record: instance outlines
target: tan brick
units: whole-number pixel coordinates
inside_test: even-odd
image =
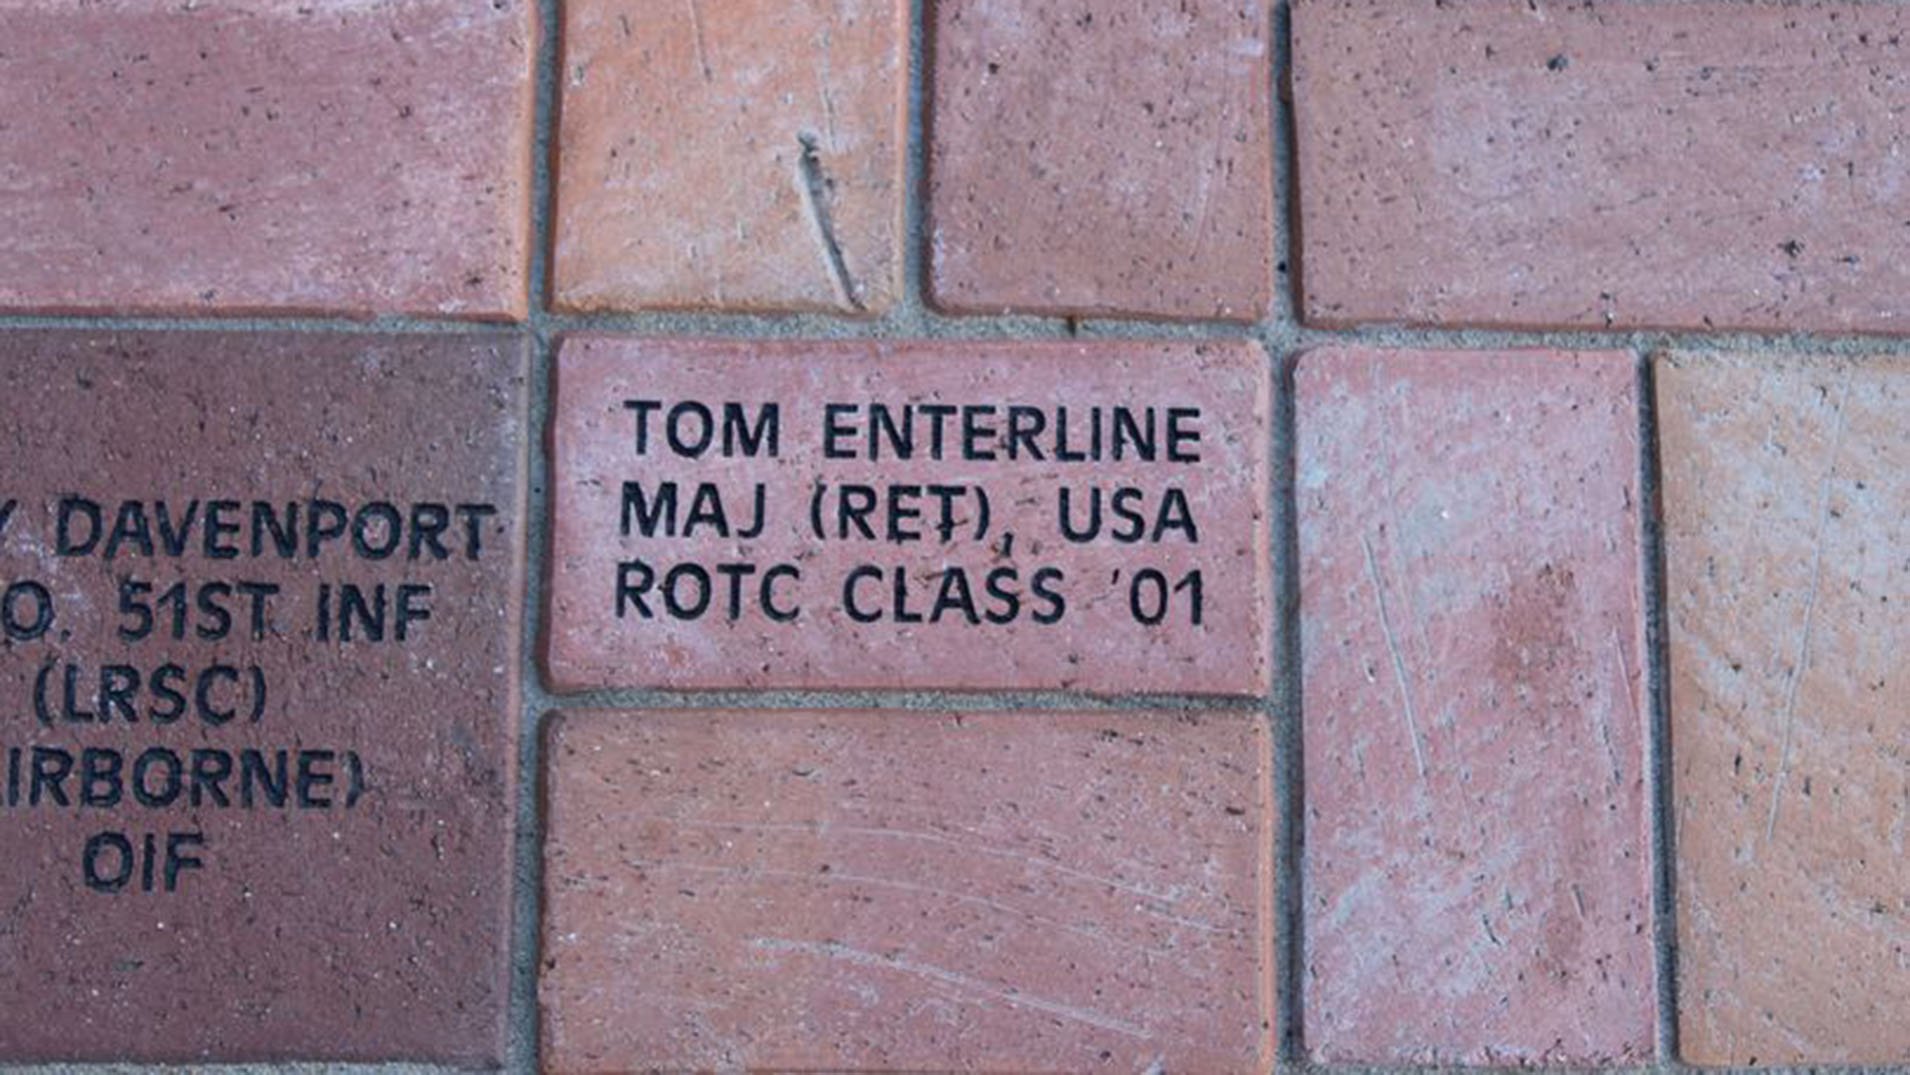
[[[578,311],[671,309],[875,313],[888,307],[896,295],[900,250],[906,86],[907,5],[899,0],[792,0],[771,4],[740,0],[565,0],[558,149],[553,298],[559,309]]]
[[[1673,786],[1678,895],[1680,1040],[1685,1059],[1704,1064],[1905,1064],[1910,1051],[1910,861],[1904,844],[1910,820],[1910,528],[1910,360],[1674,355],[1657,363],[1670,634]]]

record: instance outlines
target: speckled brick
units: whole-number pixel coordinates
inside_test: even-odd
[[[1418,352],[1349,348],[1308,352],[1296,372],[1306,844],[1304,1005],[1306,1046],[1316,1059],[1332,1063],[1633,1064],[1652,1060],[1657,996],[1651,921],[1638,508],[1638,414],[1632,356],[1614,352]]]
[[[565,339],[555,363],[551,448],[552,512],[545,660],[553,686],[562,691],[610,688],[1019,689],[1263,695],[1271,682],[1271,573],[1267,511],[1271,372],[1265,351],[1252,342],[720,341],[581,335]]]
[[[772,4],[735,0],[565,0],[555,229],[554,300],[560,309],[579,311],[670,309],[879,313],[896,297],[900,259],[907,79],[907,4],[897,0],[789,0]]]
[[[0,333],[0,418],[9,457],[0,503],[0,915],[0,1060],[191,1064],[336,1060],[498,1065],[506,1045],[522,592],[526,347],[503,334],[424,335],[14,332]]]
[[[214,3],[120,0],[79,4],[39,0],[5,0],[0,13],[0,220],[0,308],[44,312],[199,313],[294,312],[520,318],[527,308],[535,4],[527,0],[312,3],[301,0],[236,0]]]
[[[1138,5],[1126,0],[941,0],[930,6],[932,60],[928,168],[928,233],[932,302],[954,313],[1021,312],[1252,321],[1267,314],[1273,285],[1269,6],[1264,0]]]
[[[1719,1065],[1906,1064],[1910,1052],[1910,860],[1904,853],[1910,818],[1910,665],[1910,362],[1905,359],[1678,355],[1657,362],[1670,636],[1673,786],[1678,895],[1680,1044],[1687,1061]]]
[[[1397,322],[1510,326],[1910,333],[1910,111],[1910,9],[1895,3],[1657,2],[1542,3],[1514,0],[1396,3],[1389,0],[1295,0],[1293,33],[1303,310],[1311,323]]]
[[[543,1069],[555,1073],[644,1070],[1264,1072],[1271,1063],[1272,810],[1268,737],[1261,716],[1248,713],[877,713],[827,712],[566,713],[549,734],[541,985]]]

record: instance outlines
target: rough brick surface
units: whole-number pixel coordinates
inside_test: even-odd
[[[546,665],[557,688],[1018,688],[1264,694],[1270,680],[1267,456],[1271,377],[1265,353],[1254,343],[766,343],[579,336],[566,340],[557,359],[552,440],[553,516]]]
[[[1268,741],[1260,716],[1246,713],[572,713],[558,717],[550,735],[541,992],[545,1070],[907,1070],[1264,1072],[1271,1062],[1271,803]]]
[[[1304,316],[1319,324],[1383,321],[1450,324],[1910,332],[1909,114],[1900,105],[1910,90],[1910,10],[1899,4],[1737,2],[1536,4],[1520,0],[1466,0],[1439,4],[1360,0],[1298,0],[1293,17]]]
[[[1253,320],[1267,313],[1273,289],[1269,13],[1265,0],[1136,5],[1125,0],[941,0],[931,6],[932,64],[928,215],[932,300],[942,310],[967,313],[1030,312]]]
[[[0,427],[7,431],[9,467],[0,496],[0,572],[7,643],[0,651],[0,953],[0,1060],[229,1062],[293,1059],[418,1060],[494,1065],[504,1052],[516,750],[525,378],[523,345],[503,337],[161,333],[109,335],[11,332],[0,336]],[[339,624],[350,602],[382,610],[382,633],[357,614]],[[258,523],[262,513],[289,527],[284,537]]]
[[[1910,1058],[1910,863],[1904,843],[1910,824],[1910,667],[1910,440],[1910,360],[1675,356],[1656,365],[1664,476],[1678,899],[1681,1043],[1686,1059],[1707,1064],[1905,1064]]]
[[[895,298],[900,255],[906,86],[907,5],[899,0],[795,0],[772,4],[719,0],[566,0],[564,12],[554,298],[560,308],[575,310],[677,309],[880,312]]]
[[[6,0],[0,6],[0,219],[0,307],[51,312],[285,312],[406,313],[485,317],[521,316],[526,311],[534,9],[528,0],[332,4],[261,0],[201,4],[130,0],[83,4]]]
[[[1638,450],[1634,363],[1626,353],[1459,353],[1346,349],[1309,352],[1296,372],[1306,797],[1304,1034],[1312,1055],[1328,1062],[1557,1064],[1633,1063],[1651,1060],[1655,1023],[1637,509]]]

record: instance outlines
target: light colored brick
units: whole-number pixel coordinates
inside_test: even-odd
[[[1648,830],[1638,506],[1638,415],[1633,358],[1621,352],[1421,352],[1346,348],[1308,352],[1296,372],[1305,795],[1305,1041],[1312,1056],[1327,1063],[1628,1064],[1652,1060],[1656,1003]]]
[[[565,0],[554,261],[554,300],[559,309],[578,311],[669,309],[877,313],[894,300],[900,261],[907,75],[907,5],[899,0],[686,0]]]
[[[1678,895],[1680,1049],[1691,1062],[1721,1065],[1905,1064],[1910,1057],[1910,860],[1904,852],[1910,813],[1910,512],[1910,360],[1677,355],[1657,362],[1670,636],[1673,786]]]

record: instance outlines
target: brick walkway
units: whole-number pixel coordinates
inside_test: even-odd
[[[1115,1072],[1863,1065],[1910,1073],[1910,4],[1757,0],[913,0],[0,0],[0,688],[0,1065],[394,1063],[407,1069]]]

